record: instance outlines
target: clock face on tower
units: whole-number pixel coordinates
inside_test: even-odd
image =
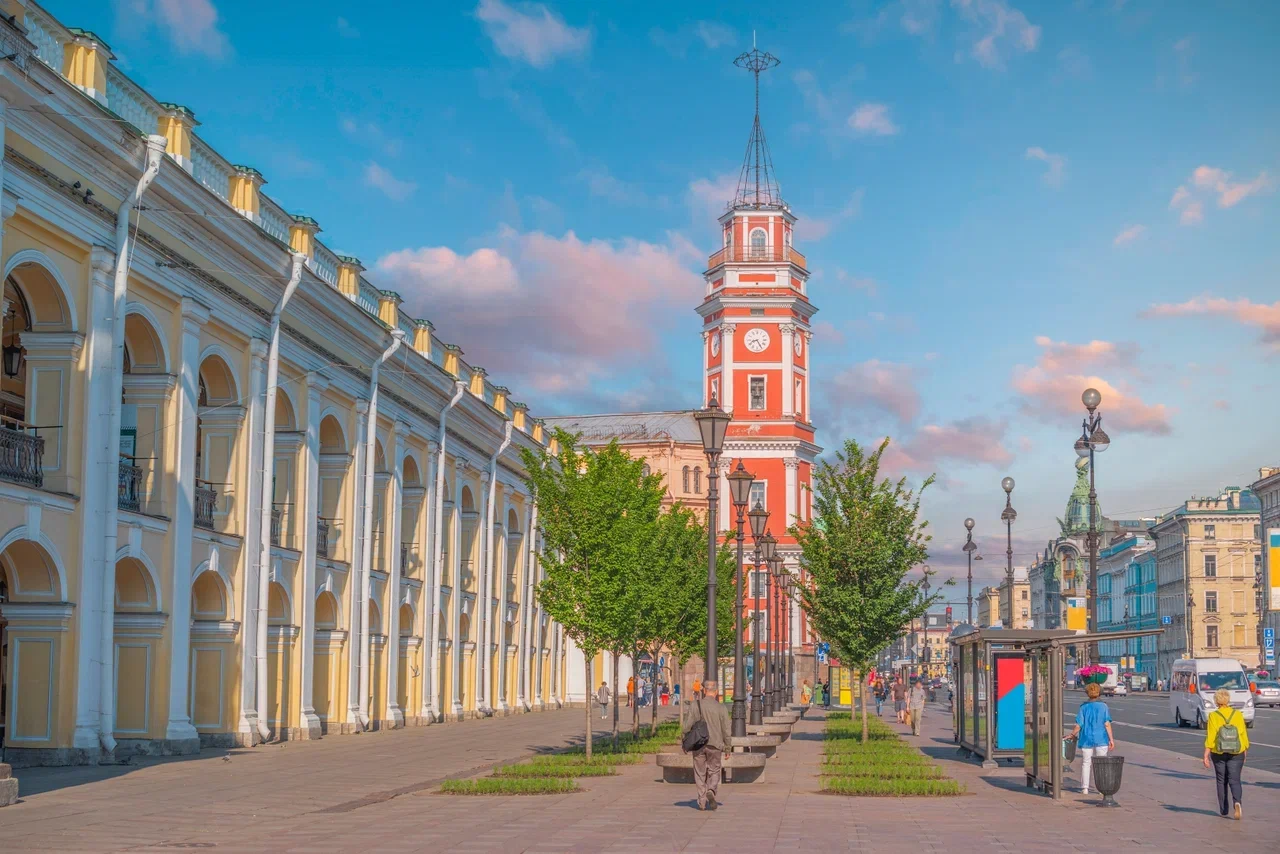
[[[718,356],[720,348],[720,335],[718,331],[712,333],[710,345],[710,351],[712,356],[714,357]]]
[[[761,352],[767,348],[770,341],[770,337],[768,333],[764,328],[756,327],[747,331],[744,337],[744,343],[748,350],[755,353]]]

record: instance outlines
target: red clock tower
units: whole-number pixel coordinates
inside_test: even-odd
[[[750,507],[759,503],[770,512],[769,525],[787,569],[800,578],[799,548],[787,531],[791,524],[808,522],[811,514],[810,476],[813,463],[822,449],[815,444],[811,412],[811,317],[817,312],[807,293],[808,270],[805,256],[793,248],[794,213],[783,199],[773,173],[770,154],[760,122],[758,74],[777,60],[755,50],[735,62],[756,73],[756,114],[736,193],[719,219],[722,245],[707,261],[705,297],[697,310],[703,319],[704,403],[714,398],[732,416],[721,461],[721,474],[726,474],[739,460],[754,477]],[[761,639],[779,649],[812,645],[803,616],[793,605],[791,626],[786,626],[777,615],[769,615]],[[765,591],[763,578],[748,586],[743,624],[750,639],[750,612],[757,606],[752,596]],[[730,500],[719,501],[719,530],[729,530],[735,523]],[[766,610],[768,598],[760,599],[759,610]]]

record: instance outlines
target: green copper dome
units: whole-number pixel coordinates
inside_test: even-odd
[[[1058,520],[1064,537],[1083,535],[1089,531],[1089,475],[1087,459],[1077,459],[1076,464],[1076,481],[1067,503],[1064,517]],[[1101,506],[1097,503],[1095,521],[1100,529],[1103,516]]]

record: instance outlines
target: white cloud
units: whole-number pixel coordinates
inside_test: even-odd
[[[391,172],[376,162],[369,162],[365,167],[364,180],[367,185],[379,190],[389,198],[395,201],[403,201],[413,194],[417,188],[417,184],[411,181],[407,181],[396,178]]]
[[[605,166],[592,166],[581,169],[577,175],[578,180],[584,182],[592,195],[601,197],[620,204],[634,204],[646,202],[645,194],[638,187],[622,181],[611,174]]]
[[[179,53],[195,53],[217,58],[223,57],[230,53],[230,45],[226,35],[219,27],[219,13],[211,0],[115,0],[117,24],[120,29],[138,31],[145,30],[149,21],[158,24]]]
[[[710,49],[717,49],[723,46],[731,44],[737,39],[737,32],[731,27],[716,22],[706,21],[698,21],[694,28],[695,35]]]
[[[480,0],[475,13],[498,52],[507,57],[524,61],[537,68],[546,68],[561,56],[584,53],[592,42],[590,29],[570,27],[564,20],[542,4],[524,3],[517,8],[498,0]]]
[[[1231,173],[1216,167],[1201,165],[1193,171],[1187,184],[1180,185],[1171,197],[1169,209],[1179,211],[1180,222],[1184,225],[1195,225],[1204,220],[1204,199],[1216,195],[1218,208],[1225,209],[1233,207],[1251,196],[1272,191],[1275,185],[1268,173],[1263,171],[1250,181],[1233,181]]]
[[[1113,240],[1113,245],[1119,247],[1130,243],[1137,239],[1146,231],[1146,226],[1139,224],[1128,226],[1119,232]]]
[[[1024,14],[1001,0],[951,0],[951,4],[965,20],[970,23],[974,40],[968,53],[984,67],[994,69],[1003,69],[1007,57],[1014,51],[1024,53],[1035,51],[1039,45],[1042,29],[1030,23]]]
[[[859,105],[849,117],[848,124],[859,135],[891,136],[900,132],[900,128],[893,122],[889,114],[889,107],[884,104],[867,102]]]
[[[737,173],[724,173],[712,178],[699,178],[690,183],[687,191],[688,203],[699,224],[714,223],[725,211],[728,204],[733,201],[737,191],[738,177]]]
[[[1051,153],[1040,147],[1036,146],[1026,149],[1025,158],[1042,161],[1049,167],[1042,177],[1043,182],[1052,187],[1061,187],[1065,180],[1065,174],[1067,159],[1064,155]]]

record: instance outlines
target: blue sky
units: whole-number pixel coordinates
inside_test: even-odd
[[[762,118],[784,195],[799,217],[797,245],[810,259],[816,326],[814,408],[821,443],[894,437],[893,466],[911,475],[940,474],[925,507],[936,530],[934,567],[958,567],[965,514],[975,516],[992,573],[1003,560],[1000,477],[1017,478],[1016,564],[1053,534],[1069,492],[1083,385],[1100,381],[1112,447],[1099,464],[1099,494],[1108,514],[1153,515],[1192,495],[1251,481],[1259,465],[1280,463],[1276,370],[1280,365],[1280,112],[1279,5],[1257,2],[953,0],[850,3],[311,3],[301,16],[284,4],[223,0],[48,1],[63,23],[94,30],[111,44],[122,68],[157,96],[194,109],[202,136],[227,158],[262,170],[269,194],[291,211],[316,217],[329,247],[361,257],[374,279],[405,294],[410,306],[539,413],[680,407],[698,404],[700,268],[714,242],[714,213],[731,193],[751,122],[751,78],[731,63],[753,38],[783,61],[762,79]]]

